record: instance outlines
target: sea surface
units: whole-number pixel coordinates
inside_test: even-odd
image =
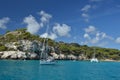
[[[19,60],[0,60],[0,80],[120,80],[120,62],[106,62],[92,63],[88,61],[56,61],[58,62],[54,65],[41,65],[39,64],[39,60],[25,60],[27,61]]]

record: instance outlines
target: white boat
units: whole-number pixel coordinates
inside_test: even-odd
[[[89,61],[94,62],[99,62],[97,58],[93,58]]]
[[[49,57],[48,54],[48,53],[47,49],[48,51],[47,47],[43,47],[40,58],[40,64],[45,65],[46,64],[47,65],[51,64],[55,64],[55,61],[53,57]],[[44,46],[44,45],[43,44],[43,46]]]
[[[94,53],[92,59],[91,58],[90,62],[99,62],[99,61],[95,56],[96,52],[95,54],[95,50],[94,48]]]
[[[44,60],[40,60],[40,64],[45,65],[50,65],[53,64],[51,65],[55,64],[55,61],[50,59],[42,59]]]
[[[49,57],[48,54],[48,39],[46,35],[46,39],[45,37],[41,51],[40,58],[40,64],[43,65],[48,65],[55,64],[55,61],[53,57]],[[46,33],[48,33],[49,23],[47,26]]]

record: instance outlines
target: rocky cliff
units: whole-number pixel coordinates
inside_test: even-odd
[[[27,29],[20,29],[13,31],[9,31],[2,35],[0,35],[0,59],[40,59],[40,56],[44,39],[45,38],[41,38],[37,35],[30,34],[30,33],[25,30]],[[94,53],[94,49],[96,49],[96,53],[95,57],[99,59],[106,60],[120,60],[120,50],[116,49],[105,48],[97,47],[90,47],[86,45],[80,45],[77,43],[66,43],[61,41],[59,42],[53,41],[55,40],[47,39],[48,40],[49,56],[52,56],[56,59],[61,60],[87,60],[91,59]]]

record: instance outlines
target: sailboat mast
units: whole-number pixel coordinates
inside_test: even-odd
[[[48,46],[48,35],[49,25],[49,21],[48,20],[47,25],[46,34],[47,32],[46,39],[46,43],[45,47],[46,51],[45,54],[46,52],[45,56],[47,59],[48,53],[47,55]]]
[[[47,26],[46,30],[45,34],[46,33],[45,39],[44,39],[42,48],[41,57],[42,57],[46,59],[48,55],[47,56],[47,52],[48,40],[48,32],[49,26],[49,22],[48,20],[47,24],[46,28]]]
[[[94,51],[93,58],[95,58],[95,53],[96,55],[95,49],[94,47]]]

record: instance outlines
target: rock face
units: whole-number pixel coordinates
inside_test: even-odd
[[[32,59],[39,59],[39,56],[35,53],[30,53],[29,58]]]
[[[55,53],[50,53],[53,57],[54,59],[58,59],[59,57],[59,55]]]
[[[71,54],[69,55],[67,55],[67,59],[72,60],[76,60],[77,58],[77,57]]]
[[[0,52],[0,58],[3,59],[37,59],[38,55],[35,53],[29,53],[29,55],[24,52],[20,51],[2,51],[4,52]]]
[[[9,42],[11,43],[6,43],[5,46],[9,48],[11,48],[15,50],[17,50],[17,46],[15,46],[16,42]]]
[[[63,60],[67,58],[66,57],[64,54],[60,54],[58,59],[59,59]]]
[[[19,43],[20,44],[22,45],[23,51],[29,50],[31,48],[32,42],[28,40],[20,40]]]
[[[39,61],[40,57],[41,56],[39,56],[42,49],[42,45],[43,45],[41,42],[37,41],[22,40],[21,40],[17,42],[13,42],[7,43],[4,45],[9,49],[15,50],[13,51],[4,51],[0,52],[0,59],[38,59]],[[61,52],[56,54],[55,51],[55,49],[54,48],[49,46],[50,49],[51,47],[51,53],[50,54],[54,59],[61,60],[84,60],[87,58],[83,55],[76,56],[72,54],[64,55],[66,54],[62,53]]]
[[[4,51],[0,52],[0,59],[22,59],[20,60],[26,59],[30,60],[34,59],[35,60],[39,60],[40,58],[40,57],[37,53],[33,53],[32,51],[32,53],[28,52],[18,51]],[[61,54],[57,54],[54,52],[49,54],[55,59],[58,60],[86,60],[86,58],[85,57],[80,55],[79,57],[78,55],[78,57],[72,54],[67,55]]]

